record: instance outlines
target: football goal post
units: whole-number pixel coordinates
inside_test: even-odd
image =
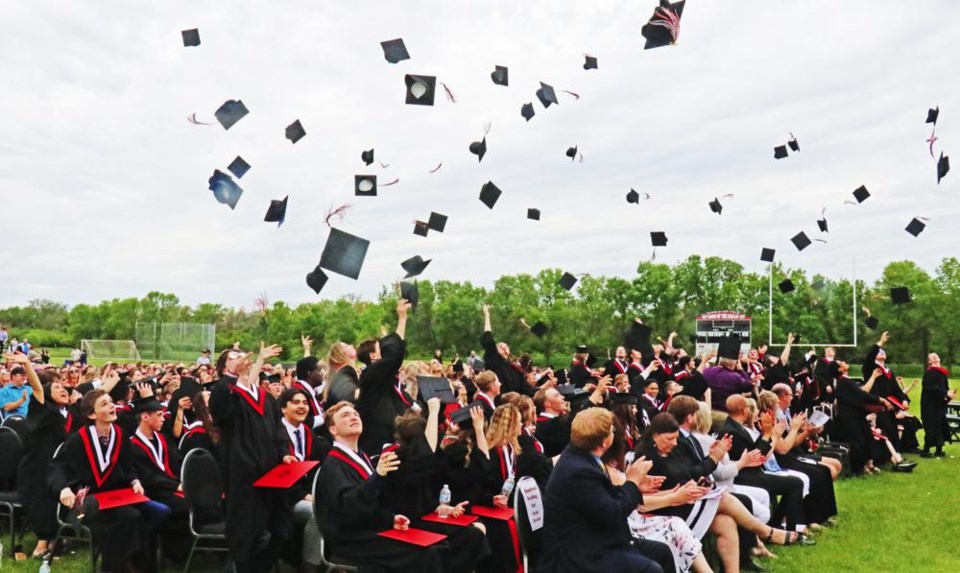
[[[88,360],[97,359],[106,359],[128,361],[140,361],[140,355],[136,345],[133,340],[81,340],[81,349],[87,353]]]

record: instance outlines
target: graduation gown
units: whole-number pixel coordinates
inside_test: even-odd
[[[869,413],[882,411],[884,407],[879,398],[873,394],[865,392],[857,383],[846,376],[841,375],[837,380],[836,392],[837,406],[831,430],[831,438],[838,441],[847,442],[850,446],[850,462],[852,471],[856,474],[862,474],[866,460],[875,458],[875,448],[870,425],[866,418]]]
[[[704,400],[705,393],[708,387],[707,383],[702,374],[699,370],[695,369],[689,371],[685,371],[677,374],[675,379],[682,387],[680,394],[690,396],[700,401]]]
[[[219,448],[213,441],[206,429],[201,424],[184,430],[179,443],[179,448],[181,459],[185,458],[190,451],[196,448],[201,448],[206,450],[211,453],[218,462],[221,462]]]
[[[160,432],[155,432],[153,442],[137,431],[130,439],[135,468],[147,497],[168,507],[171,511],[171,518],[164,523],[160,532],[163,538],[165,553],[177,562],[185,560],[190,548],[190,536],[187,528],[188,524],[189,509],[182,492],[178,492],[181,461],[179,450],[173,446],[174,442]]]
[[[360,375],[360,395],[357,406],[363,423],[363,430],[359,444],[361,449],[369,455],[378,455],[385,443],[392,443],[394,434],[394,419],[398,416],[403,415],[414,403],[411,397],[399,387],[397,377],[406,353],[405,341],[394,332],[380,340],[381,359],[368,366]]]
[[[569,372],[570,381],[576,388],[582,388],[587,384],[593,381],[593,376],[591,370],[583,363],[578,360],[574,360],[571,364]]]
[[[526,377],[518,366],[508,361],[499,353],[495,339],[490,331],[485,331],[479,339],[484,350],[484,367],[496,374],[502,386],[501,393],[516,392],[532,397],[537,390],[526,382]]]
[[[946,421],[949,387],[948,380],[949,372],[941,367],[931,367],[925,371],[922,381],[921,404],[921,416],[925,430],[924,449],[928,451],[932,447],[941,450],[948,435],[947,420]]]
[[[327,393],[327,398],[326,407],[328,408],[341,401],[347,401],[351,403],[356,403],[355,392],[359,386],[359,382],[357,370],[349,366],[345,366],[337,370],[329,382],[330,387]]]
[[[548,457],[552,457],[561,453],[570,441],[570,432],[573,415],[566,415],[551,417],[540,415],[537,419],[535,436],[542,444],[544,448],[544,455]]]
[[[621,374],[627,374],[629,365],[626,360],[611,359],[604,364],[604,376],[608,376],[612,379]]]

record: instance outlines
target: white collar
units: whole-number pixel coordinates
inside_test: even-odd
[[[99,438],[95,424],[89,424],[88,430],[92,439],[92,444],[97,463],[102,473],[109,467],[113,452],[116,445],[116,430],[112,423],[110,426],[110,433],[106,451],[102,450]]]
[[[306,437],[305,433],[306,429],[305,423],[295,427],[284,417],[281,417],[281,421],[289,436],[290,440],[294,447],[295,456],[302,462],[305,458],[306,454],[305,450],[306,446]],[[304,451],[298,451],[301,443],[297,438],[296,431],[303,431],[302,440]]]
[[[374,469],[365,457],[359,454],[340,442],[334,441],[333,447],[338,449],[350,457],[354,461],[358,463],[363,467],[366,468],[370,475],[374,474]]]
[[[161,439],[155,435],[157,438],[156,443],[156,447],[154,447],[154,442],[143,434],[139,428],[134,432],[147,447],[156,464],[162,469],[164,469],[164,458],[163,443]]]

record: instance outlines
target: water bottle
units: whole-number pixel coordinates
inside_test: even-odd
[[[451,501],[451,492],[447,484],[444,484],[440,492],[439,497],[439,503],[442,507],[443,505],[449,506]],[[442,510],[439,514],[440,518],[448,518],[447,511]]]
[[[48,557],[43,560],[39,570],[39,573],[51,573],[50,561]]]
[[[514,477],[510,474],[505,481],[502,488],[501,493],[509,502],[509,498],[513,491],[515,486],[515,481]]]

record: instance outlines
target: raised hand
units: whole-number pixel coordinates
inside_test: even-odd
[[[379,457],[377,466],[376,473],[382,477],[384,477],[389,473],[398,469],[400,465],[400,460],[394,452],[388,452],[383,454]]]
[[[271,358],[278,356],[282,353],[283,349],[280,345],[274,345],[266,346],[262,341],[261,343],[259,357],[263,362]]]

